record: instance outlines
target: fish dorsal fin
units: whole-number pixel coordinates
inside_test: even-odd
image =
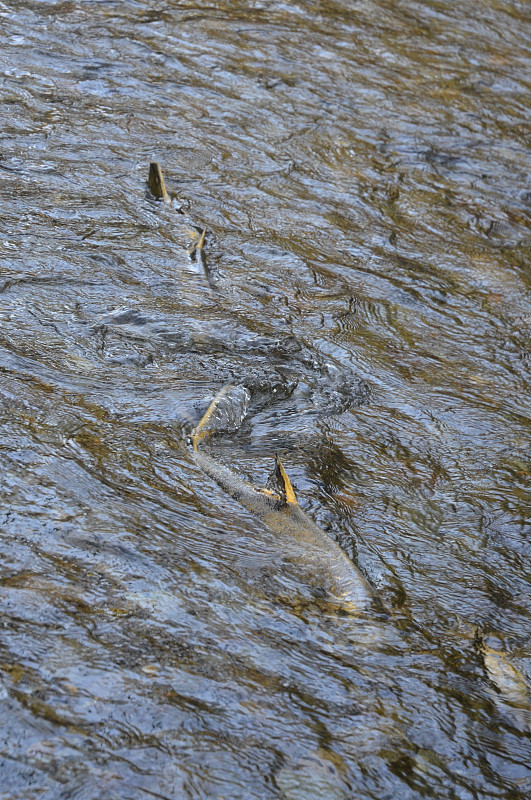
[[[269,479],[267,486],[269,490],[279,494],[281,499],[287,503],[297,504],[297,500],[290,480],[277,454],[275,457],[275,467]]]
[[[148,181],[149,189],[156,199],[163,200],[164,202],[171,203],[171,199],[166,189],[164,180],[160,166],[157,162],[150,162]]]

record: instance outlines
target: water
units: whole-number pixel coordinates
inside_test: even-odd
[[[2,53],[0,299],[1,505],[0,798],[172,799],[524,798],[530,794],[529,403],[530,341],[529,8],[518,0],[275,2],[22,1],[0,3]],[[384,608],[369,638],[342,618],[273,597],[263,576],[268,570],[291,597],[305,588],[297,574],[284,574],[272,534],[198,469],[182,442],[217,390],[228,381],[247,386],[252,397],[243,427],[212,444],[214,455],[263,486],[279,451],[304,509],[340,543],[377,590]],[[156,203],[146,192],[148,164],[160,160],[174,205]],[[204,264],[193,248],[205,226]]]

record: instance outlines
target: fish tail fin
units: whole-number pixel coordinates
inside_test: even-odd
[[[220,431],[231,431],[238,430],[247,412],[250,399],[250,393],[244,386],[229,384],[221,389],[211,402],[206,412],[198,424],[193,430],[191,436],[192,447],[195,451],[203,439]]]

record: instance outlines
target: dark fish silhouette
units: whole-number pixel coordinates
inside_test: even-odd
[[[205,438],[219,430],[236,429],[245,415],[249,399],[249,392],[242,386],[227,386],[218,393],[201,420],[191,433],[191,441],[193,458],[203,471],[221,486],[226,492],[263,521],[267,528],[277,535],[279,552],[290,561],[295,564],[314,595],[350,613],[358,613],[369,607],[374,597],[373,591],[367,581],[336,542],[309,517],[298,505],[291,483],[277,455],[275,469],[268,486],[274,488],[257,488],[198,448]]]

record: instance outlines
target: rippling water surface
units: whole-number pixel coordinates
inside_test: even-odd
[[[0,108],[0,492],[0,797],[5,799],[330,800],[441,798],[525,798],[531,791],[529,487],[530,403],[530,18],[525,0],[344,0],[193,2],[146,0],[15,0],[0,3],[2,104]],[[342,545],[377,591],[385,611],[368,624],[292,601],[306,589],[296,570],[285,572],[272,533],[199,470],[182,442],[216,391],[228,381],[245,385],[251,393],[250,411],[240,431],[219,437],[211,446],[218,458],[263,486],[279,451],[304,509]],[[161,162],[174,204],[155,203],[144,183],[150,160]],[[204,263],[189,254],[201,229],[206,228]]]

